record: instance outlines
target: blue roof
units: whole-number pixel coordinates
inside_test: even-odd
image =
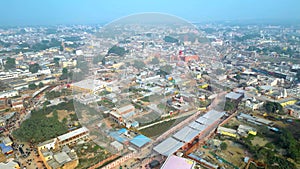
[[[7,146],[3,143],[1,143],[0,146],[3,154],[7,153],[14,150],[13,149],[11,146]]]
[[[119,130],[118,129],[118,134],[122,134],[127,132],[127,129],[123,128]]]
[[[136,121],[132,122],[131,126],[134,127],[138,127],[139,125],[140,124]]]
[[[112,133],[108,134],[116,140],[122,143],[126,142],[127,140],[128,142],[128,139],[124,137],[123,137],[117,132],[110,132]]]
[[[127,142],[125,141],[129,141],[130,140],[125,137],[122,137],[122,133],[123,134],[127,132],[127,129],[123,128],[119,130],[114,132],[110,132],[112,133],[108,134],[116,140],[122,143]]]
[[[134,137],[130,142],[134,145],[140,148],[141,147],[150,142],[151,140],[151,139],[143,135],[139,135],[135,137]]]

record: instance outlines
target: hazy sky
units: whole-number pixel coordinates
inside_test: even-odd
[[[146,12],[160,12],[178,16],[192,22],[206,21],[233,20],[265,19],[280,20],[300,20],[300,0],[0,0],[0,25],[20,25],[69,24],[100,23],[108,22],[130,14]]]

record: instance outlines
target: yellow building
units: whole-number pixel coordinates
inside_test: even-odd
[[[199,88],[204,89],[208,87],[210,85],[206,84],[203,84],[199,86]]]
[[[296,99],[292,99],[294,100],[289,100],[281,102],[280,101],[281,106],[285,107],[286,106],[295,104],[297,101]]]

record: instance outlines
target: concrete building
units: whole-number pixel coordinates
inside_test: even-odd
[[[60,151],[58,151],[50,150],[46,148],[37,151],[39,152],[40,157],[45,165],[47,169],[72,169],[76,168],[79,163],[79,161],[77,155],[75,151],[70,149],[66,144],[65,147],[64,145]]]
[[[20,169],[21,168],[18,163],[12,160],[11,160],[7,162],[1,162],[0,164],[0,168],[3,169]]]
[[[14,97],[19,95],[19,92],[16,90],[10,90],[8,91],[0,92],[0,98],[7,98]]]
[[[62,147],[66,145],[73,145],[82,140],[88,140],[89,138],[89,131],[86,127],[82,127],[80,128],[75,130],[62,135],[57,137],[59,147]]]

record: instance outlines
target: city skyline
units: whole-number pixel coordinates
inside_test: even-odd
[[[291,21],[296,23],[300,20],[300,16],[296,12],[300,10],[300,2],[295,0],[283,1],[284,0],[274,1],[268,0],[260,1],[256,0],[252,1],[240,1],[236,0],[220,1],[215,0],[211,1],[195,1],[191,0],[183,1],[171,1],[169,0],[161,2],[156,0],[152,1],[139,1],[135,0],[127,1],[119,1],[115,0],[111,1],[97,1],[93,0],[83,1],[77,0],[71,1],[67,0],[61,2],[57,0],[49,1],[38,1],[34,0],[26,1],[13,0],[1,2],[2,9],[0,11],[1,16],[5,16],[0,18],[0,26],[12,26],[35,25],[73,24],[100,24],[110,22],[125,16],[145,12],[164,13],[177,16],[191,22],[195,22],[236,21],[256,21],[289,22]]]

